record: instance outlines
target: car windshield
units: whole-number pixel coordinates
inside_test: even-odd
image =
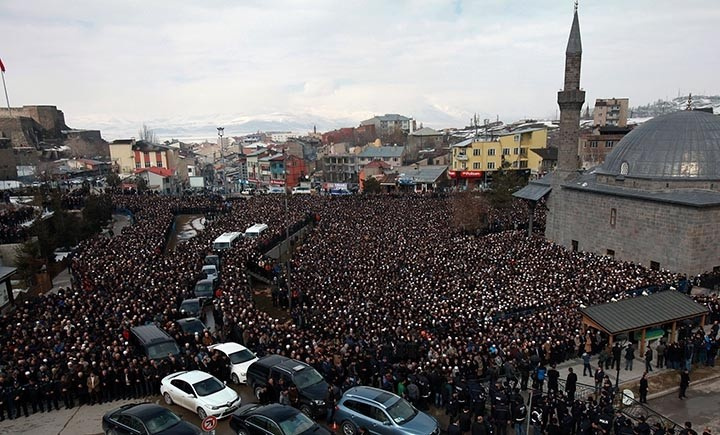
[[[147,354],[150,359],[155,359],[164,358],[171,354],[177,355],[180,352],[175,342],[168,341],[160,343],[151,345],[147,347]]]
[[[156,434],[167,430],[180,422],[181,420],[178,416],[168,410],[164,410],[152,416],[143,422],[150,434]]]
[[[303,389],[316,384],[322,382],[323,380],[322,376],[314,369],[310,368],[306,368],[297,372],[293,376],[293,381],[295,385],[298,389]]]
[[[211,377],[197,383],[193,384],[193,388],[194,388],[198,396],[207,396],[218,392],[225,388],[225,387],[220,381],[213,377]]]
[[[192,321],[184,322],[180,325],[184,332],[191,333],[196,333],[194,332],[200,333],[204,332],[205,328],[202,322],[198,320],[190,320]]]
[[[245,349],[233,353],[229,355],[232,364],[238,364],[247,362],[257,357],[250,351]]]
[[[410,405],[407,401],[401,398],[392,405],[386,409],[387,411],[393,421],[397,424],[402,424],[407,422],[413,419],[417,414],[417,410]]]
[[[205,297],[212,296],[212,283],[210,282],[201,282],[196,284],[195,291],[195,295],[199,297]]]
[[[200,306],[199,302],[194,301],[192,302],[183,302],[181,305],[180,310],[183,311],[190,313],[197,313],[199,310]]]
[[[315,424],[312,420],[302,413],[299,412],[286,419],[278,422],[282,430],[285,435],[295,435],[300,434],[307,431],[311,429]]]

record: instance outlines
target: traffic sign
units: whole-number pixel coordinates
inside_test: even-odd
[[[208,432],[212,431],[216,428],[217,424],[217,418],[214,416],[207,416],[207,417],[203,419],[201,423],[201,427],[203,431]]]

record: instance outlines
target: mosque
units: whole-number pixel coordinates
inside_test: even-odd
[[[602,165],[584,172],[580,171],[578,153],[580,112],[585,100],[585,93],[580,87],[580,71],[582,51],[578,14],[576,8],[566,51],[564,89],[557,94],[560,113],[560,135],[557,166],[553,172],[516,192],[515,196],[529,201],[532,206],[543,197],[547,197],[548,211],[545,234],[548,239],[569,249],[587,251],[641,264],[649,267],[694,275],[720,269],[720,117],[704,111],[688,109],[654,118],[637,127],[617,144]]]

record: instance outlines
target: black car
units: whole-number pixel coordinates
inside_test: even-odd
[[[200,429],[185,421],[164,407],[150,403],[137,403],[125,405],[110,411],[103,416],[102,423],[103,432],[107,435],[123,435],[127,434],[138,435],[200,435]]]
[[[247,372],[247,383],[252,387],[256,398],[260,401],[262,391],[267,384],[269,378],[273,378],[276,386],[281,378],[287,387],[294,385],[298,389],[299,401],[298,408],[308,416],[313,417],[321,415],[325,412],[325,398],[328,388],[328,384],[321,375],[312,367],[302,362],[278,355],[268,355],[251,364]]]
[[[212,305],[212,299],[208,298],[192,298],[183,300],[180,306],[179,310],[181,314],[190,317],[196,317],[202,320],[205,316],[205,308]]]
[[[330,431],[316,423],[307,416],[295,408],[290,406],[278,404],[263,405],[255,404],[249,404],[242,407],[232,414],[229,423],[231,428],[239,435],[299,435],[303,434],[332,435]]]
[[[184,333],[191,334],[203,334],[207,329],[203,322],[196,318],[186,318],[177,320],[178,325]]]

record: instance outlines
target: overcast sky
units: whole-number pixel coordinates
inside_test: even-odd
[[[6,76],[11,105],[50,104],[63,109],[68,125],[77,128],[101,128],[115,135],[136,131],[143,121],[154,129],[186,123],[226,123],[252,118],[288,117],[317,122],[320,130],[347,122],[353,125],[374,114],[399,113],[412,116],[429,127],[465,126],[472,114],[512,121],[522,117],[553,118],[557,110],[556,91],[562,86],[564,53],[573,12],[572,0],[421,0],[415,1],[277,0],[118,1],[100,0],[0,0],[0,56],[7,69]],[[590,102],[599,97],[629,97],[633,106],[680,93],[720,94],[720,0],[582,0],[580,6],[580,22],[584,52],[581,84]]]

